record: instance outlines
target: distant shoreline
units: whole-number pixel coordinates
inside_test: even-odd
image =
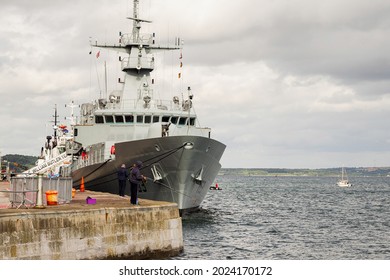
[[[219,173],[219,175],[261,176],[271,176],[275,177],[288,176],[293,176],[300,177],[298,176],[315,177],[339,177],[341,174],[341,167],[337,167],[333,168],[319,168],[315,169],[305,168],[222,168]],[[1,156],[2,162],[2,171],[4,174],[6,165],[10,166],[10,171],[13,173],[20,173],[34,166],[38,157],[28,156],[13,154],[10,154]],[[390,177],[390,167],[345,167],[349,177]]]
[[[339,177],[341,174],[341,169],[339,168],[308,169],[269,168],[268,168],[222,168],[219,173],[219,176],[228,175],[255,176],[268,176],[279,177],[283,176],[310,177]],[[390,167],[351,167],[346,169],[349,177],[390,177]]]

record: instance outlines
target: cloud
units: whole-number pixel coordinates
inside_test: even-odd
[[[310,167],[389,165],[389,150],[390,134],[387,121],[390,116],[390,65],[388,56],[390,23],[390,2],[383,0],[365,1],[361,0],[327,1],[294,0],[288,1],[244,0],[237,2],[222,0],[209,1],[171,0],[160,1],[146,0],[141,2],[140,14],[142,18],[151,19],[153,23],[144,27],[144,32],[155,32],[158,42],[172,44],[177,36],[184,40],[183,61],[183,84],[177,82],[178,53],[162,52],[156,62],[159,67],[153,73],[156,83],[156,93],[167,99],[172,95],[179,95],[190,85],[194,94],[195,108],[202,126],[212,127],[212,136],[228,145],[222,160],[223,167]],[[103,61],[108,60],[109,89],[118,89],[117,80],[121,73],[117,66],[118,53],[102,51],[99,61],[91,54],[90,41],[117,43],[119,31],[128,32],[133,24],[125,18],[132,13],[131,1],[88,0],[84,1],[14,1],[3,1],[0,13],[0,87],[2,131],[0,135],[0,148],[3,153],[17,153],[37,155],[46,135],[50,132],[50,120],[56,103],[62,121],[70,112],[63,106],[73,100],[79,104],[96,98],[103,89]]]

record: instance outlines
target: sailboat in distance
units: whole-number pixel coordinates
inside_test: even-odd
[[[349,182],[348,177],[346,171],[344,167],[342,167],[341,178],[337,183],[338,186],[341,187],[350,187],[353,185]]]

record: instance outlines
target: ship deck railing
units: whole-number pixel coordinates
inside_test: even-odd
[[[109,144],[107,147],[106,143],[97,143],[95,144],[90,146],[89,145],[87,154],[85,156],[81,156],[74,160],[72,168],[77,170],[78,169],[88,166],[105,162],[106,160],[110,158],[111,153],[110,152],[111,147]]]
[[[147,69],[154,69],[154,60],[155,59],[146,57],[147,58],[141,57],[143,58],[135,58],[125,57],[127,58],[122,58],[121,63],[121,67],[122,71],[126,69],[142,69],[140,68]]]
[[[125,46],[130,45],[152,45],[153,43],[153,35],[151,34],[141,33],[136,39],[133,34],[127,33],[129,34],[122,34],[120,41],[121,44]]]
[[[137,110],[137,108],[143,111],[146,107],[150,110],[168,111],[181,112],[188,114],[188,111],[182,110],[182,106],[178,103],[171,100],[156,99],[152,99],[147,105],[142,98],[137,99],[122,99],[120,103],[114,102],[108,102],[103,106],[98,107],[101,110]],[[141,97],[143,93],[139,92],[137,93]]]

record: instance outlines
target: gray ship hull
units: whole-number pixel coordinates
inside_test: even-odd
[[[72,171],[74,186],[79,188],[83,176],[85,189],[89,190],[107,192],[117,194],[118,190],[117,170],[123,162],[128,168],[139,159],[145,164],[141,171],[148,179],[145,185],[147,191],[139,192],[139,198],[173,202],[177,203],[180,210],[185,211],[198,208],[205,197],[210,186],[213,182],[221,167],[219,162],[226,147],[224,144],[210,138],[195,136],[172,136],[115,143],[115,158],[101,163],[88,166]],[[130,194],[129,182],[127,183],[126,194]]]

